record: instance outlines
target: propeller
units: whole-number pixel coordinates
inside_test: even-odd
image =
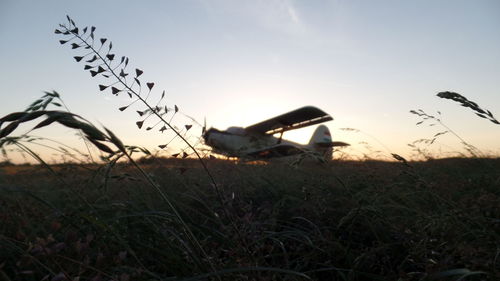
[[[210,130],[207,130],[207,126],[206,117],[204,117],[204,120],[202,130],[202,138],[204,139],[205,143],[206,144],[208,140],[208,135],[210,134]]]
[[[204,121],[202,129],[202,135],[204,135],[206,131],[206,117],[204,117]]]

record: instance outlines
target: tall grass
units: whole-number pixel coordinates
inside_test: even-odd
[[[498,257],[500,232],[498,226],[500,199],[498,185],[500,162],[491,159],[491,169],[476,164],[474,160],[444,160],[410,164],[412,168],[389,162],[334,162],[324,166],[296,169],[282,164],[254,165],[237,165],[220,160],[211,160],[207,164],[215,174],[220,176],[228,206],[251,254],[241,245],[239,238],[230,225],[222,225],[212,212],[221,208],[206,182],[200,180],[204,170],[192,167],[180,177],[172,176],[174,169],[164,169],[165,165],[182,165],[194,160],[165,160],[142,167],[163,189],[168,190],[171,200],[206,252],[216,271],[198,265],[197,253],[172,210],[162,202],[154,188],[130,165],[119,163],[108,176],[107,188],[101,188],[104,170],[85,170],[75,166],[64,173],[53,167],[65,183],[53,180],[53,175],[36,166],[30,167],[29,174],[37,180],[27,179],[22,173],[3,177],[0,197],[3,228],[1,234],[3,272],[12,280],[24,278],[40,279],[47,275],[51,278],[63,274],[70,280],[80,276],[80,280],[96,278],[122,280],[203,280],[218,276],[224,280],[385,280],[431,280],[434,275],[462,268],[451,273],[484,272],[479,278],[487,280],[498,278]],[[78,193],[84,200],[67,193],[68,189]]]
[[[422,150],[417,146],[422,143],[428,146],[433,144],[441,137],[446,134],[451,134],[458,139],[465,149],[472,157],[486,157],[486,154],[466,140],[444,123],[442,119],[442,115],[440,111],[437,111],[437,115],[427,114],[422,108],[417,110],[410,110],[410,113],[416,115],[421,119],[415,125],[424,125],[433,126],[438,125],[444,129],[444,131],[437,132],[430,138],[419,139],[408,145],[419,153],[424,155],[425,158],[429,158],[426,152]],[[446,91],[444,92],[439,92],[437,96],[444,99],[448,99],[457,102],[462,106],[470,109],[478,116],[500,126],[500,123],[489,110],[481,108],[478,104],[455,92]]]

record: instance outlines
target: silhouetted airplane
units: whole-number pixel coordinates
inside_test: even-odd
[[[349,146],[344,142],[333,142],[331,136],[329,129],[323,125],[318,126],[314,132],[308,144],[300,144],[283,139],[284,132],[301,128],[333,120],[333,118],[322,110],[312,106],[306,106],[264,121],[245,128],[241,127],[231,127],[223,131],[213,128],[205,131],[205,125],[203,132],[203,137],[205,144],[211,147],[214,152],[231,157],[255,158],[262,159],[276,157],[281,157],[309,153],[318,156],[331,158],[331,153],[334,146]],[[279,134],[279,136],[273,136]]]

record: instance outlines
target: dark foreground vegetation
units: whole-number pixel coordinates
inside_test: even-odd
[[[222,202],[196,160],[145,160],[140,164],[172,202],[178,214],[165,202],[137,170],[125,163],[103,167],[66,164],[52,167],[52,172],[44,166],[4,166],[0,168],[0,280],[313,280],[500,280],[500,159],[451,159],[404,163],[392,162],[334,162],[323,165],[304,162],[299,168],[280,163],[255,165],[208,159],[207,166],[214,174],[222,194]]]

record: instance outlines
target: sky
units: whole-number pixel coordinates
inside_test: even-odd
[[[117,109],[129,102],[125,96],[116,97],[99,91],[97,86],[107,80],[92,77],[72,57],[81,53],[57,43],[61,38],[53,32],[70,15],[80,27],[97,26],[96,36],[109,38],[117,55],[130,57],[130,67],[144,70],[143,81],[155,81],[153,100],[166,90],[166,101],[169,106],[177,105],[183,113],[194,118],[201,124],[206,117],[208,126],[224,129],[230,126],[247,126],[305,105],[317,106],[332,115],[334,120],[327,123],[335,140],[351,143],[350,153],[372,153],[380,150],[382,154],[396,153],[406,157],[413,156],[408,144],[418,139],[429,138],[445,129],[437,125],[432,127],[415,125],[420,119],[408,112],[414,109],[421,109],[431,114],[441,111],[443,122],[468,142],[487,154],[500,155],[500,126],[479,118],[470,110],[451,101],[438,98],[436,94],[442,91],[458,92],[500,117],[500,1],[425,0],[421,1],[342,1],[338,0],[312,1],[272,0],[264,1],[196,0],[174,1],[45,1],[1,0],[0,5],[0,115],[22,110],[46,91],[58,90],[71,111],[111,129],[126,143],[154,148],[170,139],[166,134],[138,129],[135,124],[139,107],[122,112]],[[443,156],[463,150],[461,143],[449,133],[428,148]],[[69,144],[81,144],[73,131],[55,126],[35,133]],[[284,138],[307,144],[314,127],[286,133]],[[202,128],[195,126],[190,133],[198,136]],[[174,119],[179,127],[190,120]],[[345,131],[340,128],[354,128],[359,131]]]

